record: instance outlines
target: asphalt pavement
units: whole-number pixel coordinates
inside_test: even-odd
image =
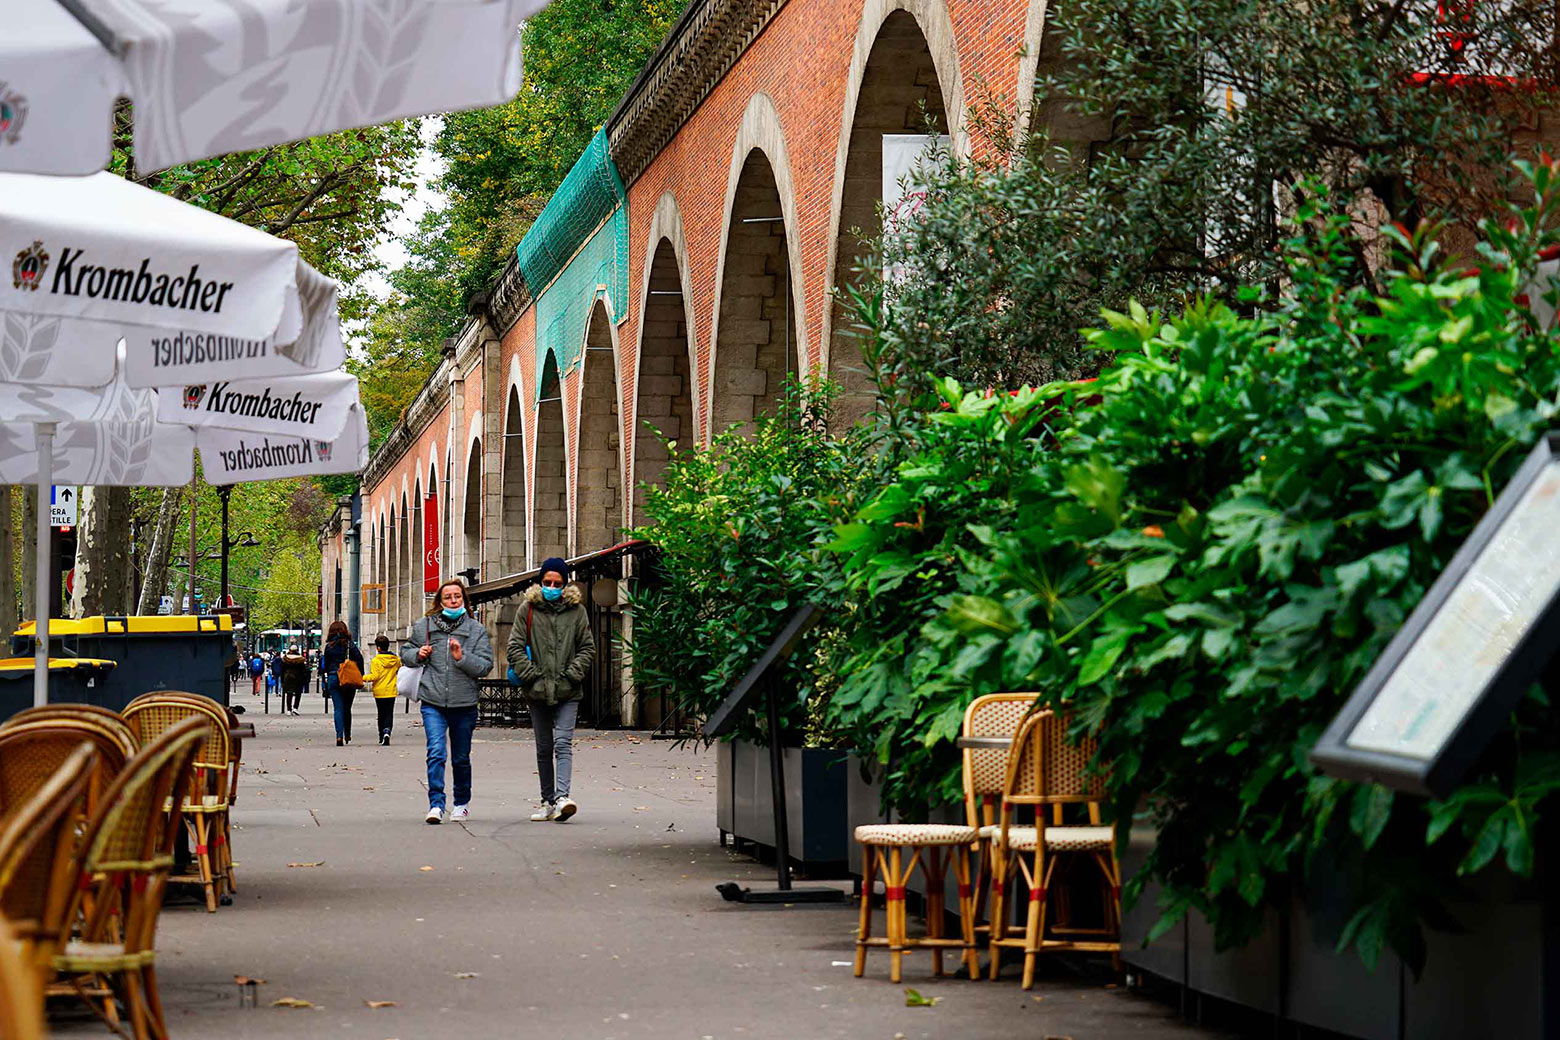
[[[371,705],[357,705],[354,746],[335,748],[331,720],[310,697],[303,717],[264,716],[246,691],[238,696],[259,734],[246,743],[234,838],[239,888],[232,905],[208,915],[192,889],[172,897],[160,922],[158,970],[172,1037],[230,1039],[329,1036],[352,1040],[545,1037],[566,1040],[765,1040],[937,1038],[1092,1038],[1208,1036],[1181,1023],[1170,1007],[1061,962],[1049,965],[1031,993],[1019,989],[1015,964],[1000,982],[932,978],[927,954],[908,955],[903,985],[888,983],[886,951],[873,951],[865,979],[851,976],[855,908],[751,908],[721,901],[716,884],[773,885],[773,870],[717,843],[715,754],[623,731],[584,731],[577,737],[574,794],[581,812],[566,824],[529,822],[538,793],[530,731],[478,729],[473,751],[475,782],[470,820],[428,826],[422,730],[399,706],[391,745],[376,744]],[[53,1005],[54,1036],[109,1036],[98,1021],[67,1001]],[[909,988],[936,1004],[907,1007]],[[249,988],[234,978],[264,980]]]

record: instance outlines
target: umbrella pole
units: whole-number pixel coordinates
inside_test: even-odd
[[[37,447],[37,486],[35,566],[35,644],[34,707],[48,704],[49,668],[49,645],[48,632],[50,607],[49,568],[50,536],[50,509],[53,472],[53,447],[56,425],[52,422],[35,423],[35,436]]]

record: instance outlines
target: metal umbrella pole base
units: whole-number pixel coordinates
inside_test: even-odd
[[[842,903],[846,897],[842,890],[833,888],[793,888],[790,869],[788,828],[777,682],[772,672],[766,678],[770,760],[774,815],[778,885],[776,890],[755,890],[742,887],[738,882],[728,882],[715,887],[726,901],[750,904],[775,905]]]

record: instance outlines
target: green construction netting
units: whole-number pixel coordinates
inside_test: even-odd
[[[605,132],[597,133],[518,247],[518,262],[522,276],[534,294],[537,322],[537,370],[542,371],[548,351],[554,353],[560,374],[566,374],[578,365],[583,354],[586,327],[594,301],[603,295],[614,323],[627,317],[628,269],[628,226],[625,188],[608,152]]]

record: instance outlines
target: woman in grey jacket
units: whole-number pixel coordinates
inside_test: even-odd
[[[443,822],[445,806],[444,779],[446,758],[450,761],[454,787],[454,804],[448,816],[453,821],[468,819],[472,780],[470,749],[478,711],[478,680],[488,674],[495,660],[486,628],[469,612],[463,582],[451,579],[442,584],[428,614],[413,625],[411,638],[401,645],[399,653],[403,666],[423,668],[418,688],[427,745],[428,790],[430,807],[424,821],[432,825]]]

